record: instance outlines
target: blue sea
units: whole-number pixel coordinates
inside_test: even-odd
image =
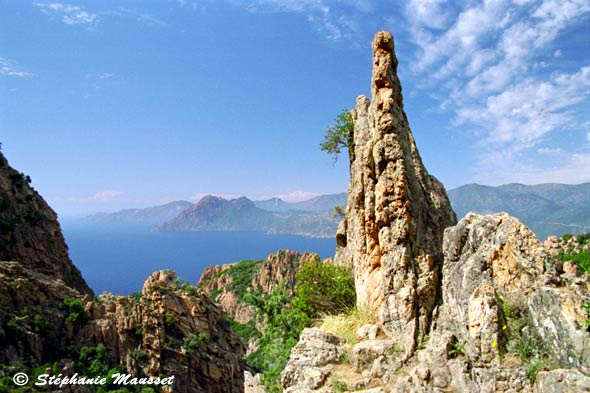
[[[316,252],[323,258],[335,255],[335,238],[321,239],[290,235],[268,235],[257,232],[157,232],[145,227],[116,224],[101,224],[78,221],[65,221],[61,223],[72,261],[79,269],[89,285],[97,294],[107,291],[116,294],[128,295],[133,292],[140,291],[145,280],[154,271],[165,269],[174,270],[180,278],[195,284],[205,267],[248,259],[264,259],[270,254],[282,249]]]

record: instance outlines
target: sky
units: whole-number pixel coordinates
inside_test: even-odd
[[[532,184],[551,182],[575,184],[590,181],[590,2],[586,0],[443,1],[439,0],[381,1],[276,0],[44,1],[0,0],[0,143],[10,165],[31,176],[33,185],[62,217],[156,205],[179,199],[195,201],[206,194],[261,199],[277,196],[293,202],[317,195],[347,191],[348,165],[345,155],[335,163],[319,147],[324,131],[344,108],[353,108],[358,94],[370,95],[371,41],[378,30],[393,32],[407,116],[426,168],[450,189],[469,183],[497,185],[513,182]]]

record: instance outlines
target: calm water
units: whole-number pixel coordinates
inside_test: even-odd
[[[316,239],[290,235],[268,235],[252,232],[154,232],[147,228],[66,221],[61,224],[69,249],[71,259],[80,270],[89,285],[97,294],[107,291],[117,294],[128,294],[140,290],[146,278],[155,270],[168,269],[176,271],[179,277],[193,283],[197,282],[203,270],[207,266],[233,262],[245,259],[265,259],[268,255],[281,249],[316,252],[323,258],[334,255],[335,247],[335,239]]]

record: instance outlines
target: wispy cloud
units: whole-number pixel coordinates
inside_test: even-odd
[[[95,201],[104,202],[111,201],[118,198],[122,195],[123,195],[123,192],[115,190],[109,189],[101,191],[100,191],[91,196],[87,198],[86,199],[90,201]]]
[[[340,6],[338,9],[331,7],[326,1],[320,0],[252,0],[248,2],[239,1],[235,3],[245,6],[248,11],[253,12],[292,12],[305,15],[307,20],[320,32],[325,35],[327,39],[335,41],[348,40],[358,31],[358,25],[353,18],[353,14],[349,13],[344,13]],[[361,7],[365,5],[361,3]]]
[[[90,80],[93,79],[99,79],[103,80],[106,79],[110,79],[114,77],[114,74],[109,72],[104,72],[102,73],[89,73],[85,75],[85,78]]]
[[[167,26],[167,23],[158,17],[146,12],[127,8],[120,7],[115,9],[111,9],[96,11],[91,11],[84,9],[80,6],[62,3],[33,3],[41,12],[49,16],[61,18],[62,22],[69,25],[94,25],[98,24],[99,20],[105,17],[116,17],[134,20],[138,22],[154,26]]]
[[[98,20],[98,15],[94,13],[85,10],[78,6],[62,3],[33,3],[34,6],[38,7],[40,11],[47,15],[60,17],[63,23],[70,25],[83,24],[95,24]]]
[[[112,16],[134,20],[141,23],[154,26],[163,27],[168,25],[164,20],[152,14],[142,11],[127,8],[119,7],[121,8],[98,12],[99,16]]]
[[[586,155],[577,152],[574,159],[560,161],[561,167],[550,168],[543,164],[543,157],[551,150],[531,149],[543,142],[551,141],[558,142],[560,133],[576,131],[581,134],[587,130],[583,125],[590,113],[580,109],[580,105],[590,99],[590,67],[584,66],[577,69],[564,71],[552,66],[555,59],[563,57],[563,52],[552,45],[561,32],[589,17],[590,3],[584,0],[546,0],[541,2],[496,0],[469,2],[468,6],[451,17],[448,12],[443,12],[438,20],[429,14],[438,8],[443,1],[431,0],[411,0],[406,7],[406,15],[410,22],[409,30],[412,41],[419,49],[411,68],[422,89],[440,102],[440,110],[454,112],[453,126],[470,130],[479,141],[474,145],[474,154],[477,158],[475,180],[480,181],[493,171],[495,180],[513,181],[528,176],[541,179],[541,173],[546,173],[548,179],[558,175],[568,176],[569,181],[581,178],[580,173],[572,170],[572,164],[581,165],[590,172],[590,165]]]
[[[4,58],[5,57],[0,57],[0,75],[16,77],[25,77],[33,75],[28,72],[22,70],[16,62],[12,60]]]

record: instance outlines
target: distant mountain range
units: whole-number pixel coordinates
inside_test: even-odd
[[[276,198],[260,201],[252,201],[245,197],[229,200],[212,196],[206,196],[195,204],[185,201],[172,202],[168,204],[144,209],[128,209],[113,213],[100,213],[87,217],[89,221],[101,222],[145,224],[163,231],[259,231],[278,234],[293,234],[318,237],[334,237],[338,222],[332,213],[335,205],[345,206],[347,201],[347,193],[339,193],[319,196],[306,201],[292,203]],[[489,213],[505,211],[518,218],[535,232],[541,240],[552,234],[577,233],[590,232],[590,182],[577,185],[553,184],[543,184],[530,186],[519,184],[511,184],[495,187],[470,184],[448,191],[449,198],[458,218],[462,218],[467,212]]]
[[[94,222],[112,223],[133,224],[140,224],[148,226],[155,226],[172,219],[179,215],[183,211],[194,205],[190,202],[186,201],[175,201],[163,205],[139,209],[139,208],[121,210],[113,213],[97,213],[84,218],[84,220]]]
[[[565,233],[577,233],[590,232],[590,183],[584,183],[577,185],[571,185],[551,183],[536,185],[526,185],[514,183],[495,187],[485,186],[474,184],[467,185],[448,191],[449,198],[458,218],[462,217],[468,212],[488,213],[505,211],[518,218],[535,232],[538,238],[543,239],[552,234],[561,235]]]

